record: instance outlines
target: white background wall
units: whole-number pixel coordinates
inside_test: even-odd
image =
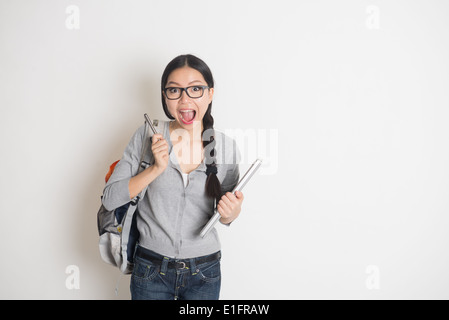
[[[255,145],[241,138],[239,144],[246,159],[240,167],[243,172],[258,154],[266,160],[263,170],[246,189],[242,216],[229,228],[220,227],[223,251],[221,299],[332,299],[449,298],[448,254],[449,200],[449,126],[449,4],[444,1],[286,1],[204,1],[20,0],[0,0],[0,215],[0,298],[129,299],[129,277],[121,278],[118,297],[113,292],[120,272],[100,260],[97,245],[96,215],[108,165],[119,158],[134,130],[143,122],[143,112],[164,120],[159,91],[160,76],[167,63],[178,54],[195,53],[209,64],[217,81],[213,113],[217,129],[256,133],[257,151],[246,151]],[[79,289],[67,287],[65,281],[73,279],[72,264],[79,269]]]

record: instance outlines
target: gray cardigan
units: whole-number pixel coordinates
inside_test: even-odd
[[[204,238],[199,235],[202,228],[213,214],[214,200],[206,196],[205,192],[206,170],[205,160],[193,171],[188,176],[188,185],[184,187],[182,173],[171,143],[168,122],[165,122],[163,136],[168,141],[170,158],[166,170],[149,185],[145,196],[138,205],[137,227],[140,234],[139,245],[164,256],[182,259],[204,256],[220,250],[220,244],[217,232],[215,229]],[[122,158],[115,168],[113,173],[104,189],[102,202],[106,209],[111,210],[130,202],[130,197],[128,185],[130,178],[137,173],[142,145],[144,138],[144,124],[134,134],[125,150]],[[240,156],[235,141],[224,134],[216,130],[215,135],[216,147],[217,177],[221,183],[223,192],[231,191],[237,183],[239,178],[239,164]],[[147,152],[151,153],[151,148],[147,147]]]

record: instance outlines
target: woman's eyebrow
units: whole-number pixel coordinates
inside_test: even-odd
[[[176,85],[181,86],[179,83],[172,81],[170,81],[166,84],[169,85]],[[198,80],[194,80],[190,82],[189,85],[193,83],[198,82],[202,83],[202,81]]]

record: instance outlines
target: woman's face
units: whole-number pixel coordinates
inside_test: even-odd
[[[212,88],[209,89],[205,88],[202,97],[198,98],[192,98],[187,95],[186,91],[183,91],[181,96],[179,99],[173,100],[168,99],[164,94],[167,107],[169,112],[175,119],[178,127],[191,131],[195,125],[200,124],[202,125],[202,120],[207,110],[208,106],[212,101],[214,89]],[[167,80],[165,88],[174,87],[183,88],[195,86],[207,86],[207,84],[200,72],[187,66],[173,70]],[[192,91],[201,90],[198,88],[193,88]],[[180,91],[173,88],[173,92]]]

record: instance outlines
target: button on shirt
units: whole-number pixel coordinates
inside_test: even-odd
[[[221,246],[215,229],[204,238],[200,237],[201,230],[214,213],[214,200],[206,195],[205,191],[206,173],[206,159],[193,171],[184,175],[180,167],[170,139],[169,122],[165,122],[163,134],[169,145],[169,162],[166,169],[149,185],[144,198],[138,203],[137,228],[140,234],[139,245],[164,256],[182,259],[197,257],[211,254],[220,250]],[[125,150],[122,158],[115,168],[103,192],[103,204],[108,211],[130,202],[130,197],[128,185],[131,177],[137,174],[141,149],[144,138],[145,125],[143,125],[134,134]],[[233,190],[239,179],[239,168],[238,163],[240,158],[235,141],[221,132],[215,130],[217,176],[221,184],[223,193]],[[147,147],[147,156],[152,160],[151,148]],[[205,152],[212,151],[208,145]]]

